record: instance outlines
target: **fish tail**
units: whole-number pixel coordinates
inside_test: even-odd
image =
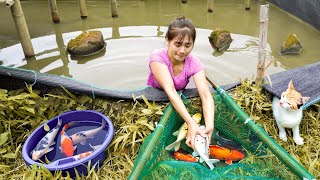
[[[101,125],[102,129],[106,126],[106,122],[103,118],[102,120],[102,127]]]
[[[62,119],[61,121],[60,117],[58,117],[58,124],[57,125],[61,126],[62,124]]]
[[[166,147],[165,149],[167,150],[171,150],[173,148],[176,150],[174,151],[178,151],[179,148],[181,143],[180,141],[176,141]]]
[[[210,169],[210,170],[214,169],[214,167],[212,163],[210,162],[208,161],[210,160],[207,160],[205,161],[208,166]]]

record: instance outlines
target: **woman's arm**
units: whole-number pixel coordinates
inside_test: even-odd
[[[150,65],[153,74],[155,78],[161,87],[166,93],[170,101],[175,109],[180,115],[188,125],[188,131],[186,143],[189,147],[194,148],[194,142],[196,134],[199,134],[204,137],[205,133],[201,131],[199,127],[194,121],[188,112],[184,104],[176,90],[171,76],[167,66],[158,62],[152,62]]]
[[[194,81],[198,91],[199,95],[201,99],[204,117],[206,126],[205,133],[208,134],[209,140],[211,140],[211,138],[214,128],[214,103],[212,95],[210,91],[206,80],[205,72],[204,69],[193,76]]]

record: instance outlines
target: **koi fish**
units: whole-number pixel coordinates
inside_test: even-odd
[[[244,154],[239,151],[235,150],[231,150],[217,145],[211,145],[209,146],[210,152],[210,157],[215,158],[221,160],[225,160],[225,163],[230,165],[234,161],[238,161],[244,158]]]
[[[80,143],[80,144],[84,145],[86,144],[86,140],[90,138],[93,138],[94,134],[95,135],[103,129],[104,129],[105,125],[106,125],[106,121],[104,120],[102,120],[102,126],[98,128],[85,131],[82,131],[72,135],[70,137],[73,142],[73,145]]]
[[[183,123],[181,127],[180,126],[179,130],[173,133],[174,136],[178,136],[177,137],[176,141],[169,145],[164,149],[169,150],[173,148],[174,148],[175,152],[176,150],[177,152],[180,147],[181,141],[186,137],[188,130],[188,126],[186,122],[184,123]],[[192,116],[193,120],[197,123],[195,124],[199,124],[201,120],[201,116],[203,116],[199,113],[197,113]]]
[[[188,162],[197,162],[199,158],[195,157],[194,157],[190,154],[186,154],[176,151],[178,152],[174,152],[174,157],[176,160],[180,160]]]
[[[64,153],[67,157],[73,156],[74,152],[77,147],[78,146],[73,146],[73,142],[69,136],[67,135],[65,131],[75,122],[71,122],[66,124],[65,124],[61,131],[61,136],[60,140],[61,146],[59,148],[63,154]]]
[[[90,155],[95,151],[101,148],[102,145],[93,146],[90,144],[89,143],[90,147],[94,150],[92,151],[88,151],[77,155],[73,156],[74,161],[76,161],[86,157]]]
[[[204,137],[203,137],[198,134],[197,134],[195,138],[195,148],[193,153],[191,154],[196,157],[196,156],[200,156],[199,162],[201,163],[204,161],[209,166],[210,170],[214,169],[213,163],[216,163],[220,161],[221,160],[215,159],[209,159],[209,140],[208,136]],[[204,126],[200,126],[200,129],[204,130],[205,128]]]
[[[47,133],[38,143],[35,149],[31,151],[31,155],[33,160],[35,161],[42,157],[45,154],[53,150],[55,148],[51,147],[49,147],[55,144],[54,140],[56,136],[57,135],[62,123],[62,120],[58,118],[58,122],[56,126]]]

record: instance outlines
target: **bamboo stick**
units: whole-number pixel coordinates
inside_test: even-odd
[[[208,0],[207,3],[208,8],[208,12],[211,12],[209,13],[213,12],[213,8],[214,0]]]
[[[56,0],[49,0],[49,4],[52,18],[52,20],[54,23],[58,23],[60,22],[60,18],[57,7]]]
[[[250,0],[245,0],[245,10],[250,10]]]
[[[111,7],[112,17],[118,17],[117,2],[116,0],[111,0]]]
[[[267,38],[268,19],[268,14],[269,6],[268,4],[266,5],[261,5],[260,8],[260,30],[259,35],[258,54],[257,75],[256,84],[257,82],[257,84],[259,88],[262,84],[263,76],[264,76],[265,64],[266,56]]]
[[[87,12],[86,1],[84,0],[79,0],[80,12],[81,18],[87,18],[88,13]]]
[[[20,40],[24,53],[25,57],[28,58],[32,57],[36,54],[34,54],[34,50],[32,45],[30,36],[26,22],[24,15],[24,14],[21,7],[20,0],[15,0],[14,4],[10,7],[11,12],[18,34]]]

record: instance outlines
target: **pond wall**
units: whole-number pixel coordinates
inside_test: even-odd
[[[294,15],[308,23],[320,30],[320,0],[268,0],[268,1],[282,9]]]

